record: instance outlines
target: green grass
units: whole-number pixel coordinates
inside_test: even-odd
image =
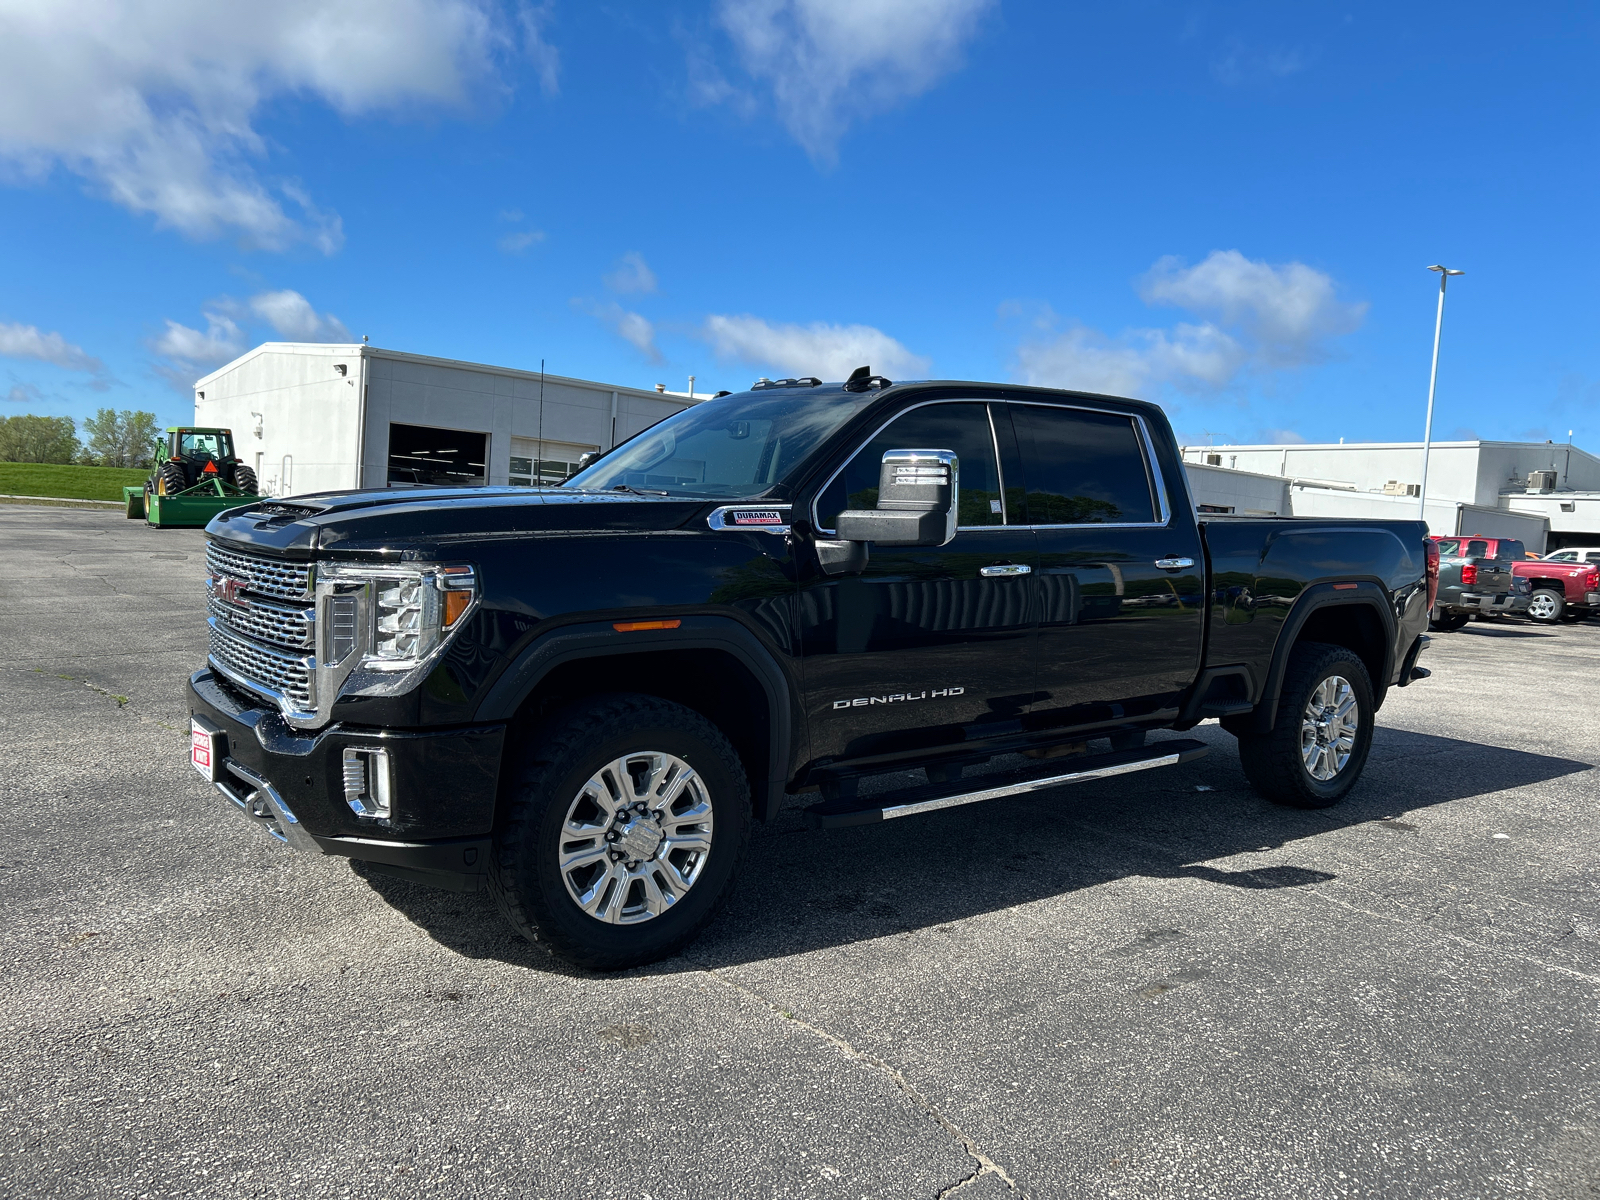
[[[41,464],[0,462],[0,495],[19,495],[76,499],[121,500],[123,486],[142,486],[149,474],[148,470],[55,464]]]

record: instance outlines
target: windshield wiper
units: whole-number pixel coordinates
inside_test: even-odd
[[[625,484],[619,484],[614,486],[611,490],[641,495],[651,495],[665,497],[669,496],[669,492],[634,488]]]

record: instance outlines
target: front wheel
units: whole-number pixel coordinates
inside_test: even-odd
[[[490,864],[489,883],[504,916],[517,931],[582,967],[613,971],[654,961],[675,953],[697,936],[726,899],[750,833],[750,793],[740,759],[722,732],[694,710],[653,696],[615,695],[588,700],[554,716],[534,732],[511,781]]]
[[[1564,595],[1551,589],[1537,589],[1532,594],[1527,611],[1528,617],[1536,622],[1550,624],[1560,620],[1566,607]]]
[[[1284,679],[1274,727],[1268,734],[1239,737],[1240,760],[1254,789],[1273,802],[1297,808],[1324,808],[1339,803],[1357,782],[1370,750],[1374,721],[1373,691],[1366,667],[1354,652],[1342,646],[1307,642],[1294,648]]]

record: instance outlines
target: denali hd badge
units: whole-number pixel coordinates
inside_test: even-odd
[[[922,691],[917,693],[901,693],[833,701],[831,706],[834,710],[927,699],[952,697],[964,694],[964,687],[950,687]]]

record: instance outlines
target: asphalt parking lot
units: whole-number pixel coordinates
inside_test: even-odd
[[[0,506],[0,899],[6,1053],[0,1057],[0,1196],[479,1197],[1346,1197],[1600,1196],[1600,840],[1599,625],[1476,624],[1434,640],[1432,680],[1390,695],[1365,780],[1343,807],[1316,814],[1274,808],[1248,790],[1227,734],[1201,726],[1214,755],[1192,766],[844,832],[810,833],[794,811],[757,833],[742,887],[718,923],[685,957],[614,977],[573,972],[508,933],[484,897],[434,892],[283,850],[240,820],[186,764],[185,676],[204,660],[202,537],[90,511]]]

